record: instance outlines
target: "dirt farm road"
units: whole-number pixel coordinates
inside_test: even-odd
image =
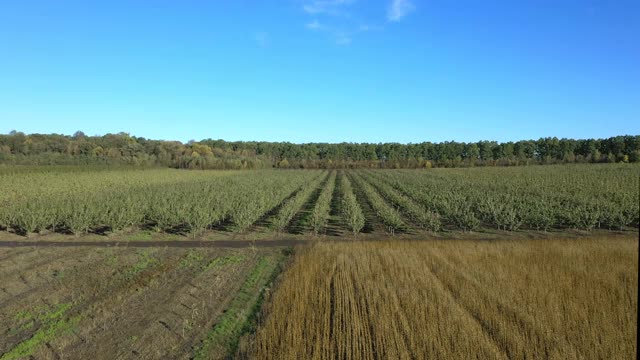
[[[209,241],[187,240],[163,241],[0,241],[0,248],[27,247],[126,247],[139,248],[162,247],[185,248],[241,248],[253,246],[258,247],[288,247],[313,242],[308,240],[284,239],[282,240],[261,240],[257,241],[243,240],[223,240]]]

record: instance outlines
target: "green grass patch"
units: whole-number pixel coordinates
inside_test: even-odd
[[[244,257],[240,255],[230,255],[232,256],[219,257],[214,259],[204,266],[203,269],[205,271],[221,267],[228,264],[233,264],[242,262],[244,259]]]
[[[81,316],[66,318],[65,315],[72,307],[73,303],[62,303],[54,306],[45,311],[40,311],[34,315],[34,312],[24,311],[16,314],[15,319],[24,320],[28,322],[20,327],[26,329],[33,327],[36,322],[40,324],[40,328],[34,333],[32,337],[18,344],[9,351],[1,356],[0,360],[10,360],[24,358],[30,356],[36,349],[40,345],[50,341],[62,333],[73,330],[80,320]]]
[[[226,265],[239,263],[243,261],[244,257],[240,255],[234,255],[217,257],[211,260],[207,260],[196,250],[190,250],[185,257],[181,260],[180,265],[181,268],[196,268],[205,271],[221,267]]]
[[[180,265],[181,268],[190,268],[195,267],[203,261],[204,257],[195,250],[191,249],[188,253],[186,257],[181,260]]]
[[[195,349],[193,359],[207,359],[213,350],[217,347],[221,347],[226,348],[227,354],[233,353],[237,348],[241,336],[247,331],[251,329],[251,323],[260,307],[263,296],[262,287],[274,278],[275,271],[278,267],[280,258],[275,261],[263,256],[254,267],[243,283],[242,287],[231,302],[227,310],[220,319],[209,332],[201,345]]]
[[[30,320],[34,318],[34,316],[32,312],[28,310],[22,310],[20,311],[14,315],[14,319],[17,320]]]
[[[150,250],[143,250],[138,252],[138,262],[132,267],[123,272],[124,279],[130,280],[138,274],[158,262],[158,260],[152,257]]]
[[[127,240],[134,241],[148,241],[153,240],[153,234],[149,231],[144,230],[146,231],[139,231],[134,233],[127,236]]]

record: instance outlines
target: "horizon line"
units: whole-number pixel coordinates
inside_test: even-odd
[[[127,131],[113,132],[109,132],[102,134],[87,135],[84,131],[79,130],[72,134],[58,133],[28,133],[17,130],[12,130],[8,132],[0,135],[11,136],[14,132],[27,136],[40,135],[49,136],[54,135],[74,138],[79,131],[86,137],[102,137],[110,135],[126,135],[131,137],[154,141],[174,142],[178,142],[186,145],[192,142],[199,143],[206,141],[221,141],[229,143],[272,143],[302,145],[319,144],[360,144],[358,145],[366,144],[370,145],[389,144],[412,145],[429,143],[433,144],[456,143],[461,143],[468,144],[484,142],[494,142],[500,144],[542,140],[545,139],[570,140],[604,140],[619,137],[638,137],[640,134],[632,134],[628,133],[605,137],[593,137],[589,138],[577,137],[569,137],[543,136],[536,139],[533,138],[503,141],[495,140],[483,139],[475,141],[447,140],[441,141],[434,141],[426,140],[418,142],[403,142],[395,141],[373,142],[357,142],[343,141],[337,142],[323,141],[295,142],[284,140],[277,141],[259,140],[228,140],[221,138],[214,139],[210,137],[198,140],[192,139],[185,141],[173,139],[162,139],[133,135]]]

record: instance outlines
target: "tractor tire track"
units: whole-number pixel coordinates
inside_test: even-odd
[[[575,354],[579,359],[582,355],[574,347],[566,349],[567,344],[562,348],[558,341],[547,334],[536,325],[534,319],[489,293],[477,280],[472,278],[453,264],[441,253],[437,249],[433,249],[430,253],[434,262],[430,264],[430,270],[459,303],[479,322],[495,342],[500,345],[510,358],[521,358],[530,356],[513,349],[528,350],[534,350],[538,356],[549,358],[561,358],[559,354]],[[442,275],[446,273],[456,278],[454,282],[460,289],[471,288],[475,298],[494,308],[491,312],[476,308],[468,301],[469,297],[464,295]],[[499,326],[500,322],[504,324],[513,323],[519,332]],[[491,320],[486,313],[496,314],[500,321]],[[527,343],[526,347],[521,348],[522,342]]]

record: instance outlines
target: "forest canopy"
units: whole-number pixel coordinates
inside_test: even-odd
[[[282,168],[416,168],[482,166],[505,166],[539,164],[601,162],[640,162],[640,135],[617,136],[604,139],[560,139],[553,137],[500,143],[495,141],[463,142],[450,141],[438,143],[427,142],[403,144],[399,143],[310,143],[298,144],[286,142],[230,141],[208,139],[184,143],[177,141],[152,140],[123,133],[89,136],[80,131],[73,135],[49,134],[27,134],[13,130],[8,134],[0,134],[0,164],[11,165],[115,165],[160,166],[194,169],[248,169],[277,167]]]

